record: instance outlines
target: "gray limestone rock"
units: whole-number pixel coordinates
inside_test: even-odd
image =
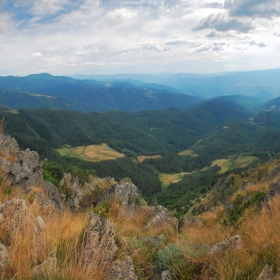
[[[227,249],[229,248],[236,249],[241,249],[242,243],[241,237],[238,235],[237,235],[230,238],[224,240],[215,244],[211,247],[209,251],[209,255],[216,255],[222,253]]]
[[[275,275],[274,276],[273,269],[272,265],[271,268],[267,263],[264,268],[258,277],[257,280],[277,280],[279,276]]]
[[[133,262],[130,256],[127,256],[124,260],[120,260],[113,262],[107,275],[106,279],[109,280],[137,280],[137,277],[135,273]]]
[[[178,220],[170,215],[169,211],[164,207],[162,206],[151,206],[153,207],[148,207],[146,208],[149,214],[149,218],[148,218],[146,226],[142,229],[146,230],[153,227],[157,227],[172,226],[178,223]]]
[[[171,280],[172,278],[170,271],[171,270],[166,270],[162,272],[161,275],[161,280]]]
[[[7,249],[4,245],[0,243],[0,272],[2,272],[6,269],[6,265],[9,263],[10,259],[10,254]]]
[[[277,176],[280,175],[280,165],[276,165],[268,174],[265,179],[267,181],[271,180]]]
[[[54,273],[56,272],[57,268],[57,260],[55,256],[54,258],[50,258],[44,261],[44,262],[37,266],[33,268],[32,267],[31,273],[32,277],[40,276],[40,274],[48,275],[49,276]]]
[[[102,218],[95,214],[91,214],[90,217],[85,239],[85,245],[83,259],[84,264],[87,269],[92,263],[99,264],[104,263],[108,263],[112,262],[115,256],[118,249],[114,238],[115,234],[115,230],[114,226],[111,222],[107,220]]]
[[[139,206],[143,203],[139,197],[138,190],[138,188],[132,183],[123,179],[120,183],[114,185],[108,189],[104,191],[102,200],[105,201],[110,201],[110,202],[114,201],[118,201],[120,202],[120,206],[123,208],[135,207],[135,201],[138,207]],[[139,198],[139,202],[138,204],[137,197]]]
[[[8,135],[0,134],[0,150],[5,156],[9,157],[14,156],[12,157],[17,157],[19,152],[19,147],[17,142],[15,139]]]

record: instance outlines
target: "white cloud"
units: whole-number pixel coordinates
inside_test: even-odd
[[[35,58],[37,58],[42,57],[42,53],[38,52],[34,52],[33,54],[32,52],[32,56]]]
[[[257,18],[230,16],[230,10],[223,7],[223,1],[207,0],[196,1],[164,0],[27,0],[11,0],[5,2],[14,4],[14,8],[0,13],[0,37],[1,51],[0,55],[1,63],[6,66],[7,73],[22,74],[36,73],[42,69],[47,69],[54,74],[70,74],[102,71],[104,73],[112,71],[120,72],[171,71],[179,72],[208,71],[219,71],[220,64],[212,65],[212,61],[216,63],[227,63],[230,69],[235,68],[254,67],[254,56],[266,61],[266,66],[270,61],[275,68],[275,58],[278,54],[280,46],[279,34],[280,19],[275,17],[267,18]],[[251,58],[247,64],[235,62],[243,59],[245,54]],[[219,55],[228,59],[216,62]]]
[[[119,9],[117,9],[113,11],[110,13],[109,14],[110,17],[116,18],[120,18],[127,19],[136,18],[138,17],[138,13],[136,11],[130,10],[123,8]]]

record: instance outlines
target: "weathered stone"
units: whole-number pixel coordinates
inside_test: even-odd
[[[166,236],[164,234],[160,234],[162,235],[156,236],[144,237],[144,240],[149,243],[154,244],[161,243],[165,243],[166,241]]]
[[[267,181],[271,180],[277,176],[280,175],[280,165],[276,165],[268,174],[265,179]]]
[[[57,210],[61,210],[65,208],[58,191],[57,187],[50,182],[46,181],[44,181],[43,187],[44,193],[37,193],[36,196],[36,200],[39,205],[43,207],[49,206],[51,205]]]
[[[17,141],[15,139],[8,135],[1,134],[0,137],[0,151],[5,155],[3,156],[9,157],[13,156],[16,157],[18,156],[19,148]]]
[[[249,181],[245,180],[244,180],[241,187],[244,191],[245,190],[247,186],[252,185]]]
[[[90,217],[85,240],[85,245],[83,258],[86,269],[91,263],[95,263],[99,264],[104,262],[108,263],[112,262],[112,261],[115,256],[118,249],[116,245],[114,237],[115,235],[115,230],[114,226],[111,222],[107,220],[102,218],[95,214],[91,214]]]
[[[120,202],[120,206],[123,208],[135,207],[135,201],[138,207],[139,206],[143,203],[138,193],[138,188],[132,183],[123,179],[120,183],[116,184],[108,189],[104,191],[102,200],[107,201],[113,202],[114,201],[118,201]],[[137,201],[136,200],[137,196],[139,198],[139,202]]]
[[[210,255],[214,255],[222,253],[227,249],[229,248],[236,249],[241,249],[242,241],[240,236],[238,235],[237,235],[230,238],[229,238],[217,243],[210,248],[209,253]]]
[[[20,199],[14,200],[9,200],[2,204],[0,204],[0,212],[5,218],[4,222],[2,223],[6,231],[7,236],[9,236],[9,240],[12,244],[16,242],[22,238],[24,239],[26,235],[31,239],[31,249],[33,254],[36,255],[40,253],[41,247],[44,240],[44,232],[43,227],[42,220],[34,217],[30,211],[24,200]],[[34,229],[31,232],[30,229]]]
[[[232,204],[228,204],[225,206],[225,210],[226,214],[229,214],[234,207],[234,205]]]
[[[55,256],[54,258],[50,258],[44,261],[44,262],[37,266],[32,269],[31,272],[32,277],[35,277],[40,275],[41,274],[45,274],[50,275],[55,273],[57,269],[57,260]]]
[[[106,279],[109,280],[115,280],[119,279],[126,280],[137,280],[137,277],[135,273],[133,262],[130,256],[127,256],[124,260],[120,260],[113,262],[107,275]]]
[[[5,269],[7,264],[9,263],[10,259],[10,254],[4,245],[0,243],[0,272],[3,272]]]
[[[44,219],[41,217],[39,216],[35,219],[37,223],[35,226],[35,231],[39,232],[40,231],[44,231],[46,227],[46,225]]]
[[[0,224],[5,221],[5,218],[3,214],[0,214]]]
[[[277,280],[278,278],[278,276],[273,274],[273,269],[272,265],[271,268],[267,263],[264,268],[258,277],[257,280]]]
[[[171,280],[172,279],[171,275],[170,270],[166,270],[162,272],[161,276],[161,280]]]
[[[178,220],[170,215],[169,211],[164,207],[162,206],[151,206],[153,207],[148,207],[146,208],[149,214],[149,218],[148,218],[146,226],[142,229],[146,230],[153,227],[157,227],[172,226],[178,223]]]
[[[270,186],[270,195],[273,196],[276,194],[280,194],[280,180],[276,181],[275,183],[271,183]]]

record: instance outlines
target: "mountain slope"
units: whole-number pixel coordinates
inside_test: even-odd
[[[57,77],[46,74],[36,74],[23,77],[15,77],[11,76],[5,77],[0,77],[0,88],[4,91],[9,91],[12,93],[6,96],[6,101],[2,105],[8,106],[12,109],[24,108],[33,109],[42,108],[37,100],[31,102],[23,98],[30,99],[30,95],[21,95],[19,99],[15,92],[16,91],[33,93],[33,98],[35,98],[35,94],[46,95],[62,99],[59,102],[55,100],[46,103],[45,107],[53,109],[70,109],[87,112],[92,111],[102,112],[112,110],[130,112],[134,112],[144,110],[160,110],[172,107],[184,109],[200,101],[198,98],[182,94],[167,92],[164,88],[163,90],[151,87],[143,87],[126,82],[105,83],[92,80],[77,80],[67,77]],[[18,102],[15,106],[12,101],[14,98],[18,98]]]

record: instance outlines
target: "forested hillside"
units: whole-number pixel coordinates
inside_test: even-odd
[[[238,105],[223,98],[219,98],[204,102],[190,110],[184,112],[176,108],[158,111],[143,111],[135,113],[116,112],[96,113],[82,113],[71,111],[59,111],[44,109],[30,111],[26,110],[10,111],[2,108],[2,114],[6,120],[6,132],[15,137],[22,148],[28,148],[38,151],[42,159],[47,157],[51,163],[55,162],[66,171],[73,168],[82,174],[83,170],[95,170],[100,177],[112,176],[119,180],[124,177],[129,177],[137,185],[144,195],[152,202],[154,194],[160,203],[165,205],[182,213],[188,210],[189,201],[212,186],[218,178],[222,177],[228,172],[241,169],[257,161],[263,161],[275,156],[280,152],[279,121],[280,117],[277,111],[266,112],[255,116]],[[107,143],[110,148],[124,154],[125,158],[94,162],[82,160],[82,154],[77,157],[61,156],[56,149],[63,147],[67,150],[71,147],[94,145]],[[180,179],[169,179],[165,183],[162,178],[169,175]],[[145,160],[139,161],[138,156],[144,156]],[[162,188],[163,184],[168,188]]]

